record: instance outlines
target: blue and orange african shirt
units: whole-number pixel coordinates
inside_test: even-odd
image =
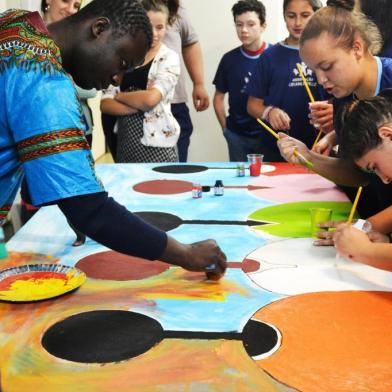
[[[84,135],[86,125],[73,82],[67,75],[63,68],[59,49],[51,37],[38,13],[19,10],[10,10],[0,14],[0,225],[10,209],[23,177],[26,177],[32,202],[35,206],[50,203],[60,199],[103,191],[102,185],[94,174],[92,155]]]

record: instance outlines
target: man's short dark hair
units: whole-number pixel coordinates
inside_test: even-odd
[[[147,38],[149,46],[151,46],[152,38],[152,28],[148,17],[143,7],[138,0],[93,0],[79,11],[68,18],[69,22],[73,23],[100,17],[107,17],[110,21],[114,38],[120,38],[128,34],[132,37],[136,36],[138,32],[144,32]]]
[[[376,148],[383,142],[379,134],[379,128],[384,125],[392,123],[392,89],[385,89],[378,96],[367,99],[355,101],[345,105],[337,114],[337,119],[335,122],[336,129],[341,135],[339,150],[341,157],[349,160],[356,161],[363,157],[369,151]]]
[[[232,8],[232,12],[234,20],[235,21],[236,16],[238,16],[246,12],[254,12],[258,15],[260,22],[261,25],[264,25],[266,20],[266,12],[265,7],[262,2],[261,2],[257,0],[241,0],[234,4]]]

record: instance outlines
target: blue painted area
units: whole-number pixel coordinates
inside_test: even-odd
[[[233,185],[246,186],[254,180],[249,176],[237,177],[235,169],[223,170],[217,169],[191,174],[164,174],[150,170],[158,164],[130,165],[97,165],[97,172],[109,194],[132,211],[160,211],[174,214],[184,220],[229,220],[246,221],[251,213],[273,203],[256,197],[246,189],[226,189],[223,197],[214,196],[213,192],[205,193],[201,199],[193,199],[190,192],[174,195],[148,195],[136,192],[132,188],[136,183],[157,179],[173,179],[200,183],[204,185],[213,185],[218,179],[223,181],[224,185]],[[230,268],[223,279],[233,283],[238,290],[233,293],[225,293],[225,301],[205,300],[190,300],[156,299],[156,306],[130,310],[141,312],[157,319],[165,329],[173,330],[228,331],[240,331],[253,314],[260,308],[282,296],[262,289],[254,284],[240,268]],[[71,247],[75,235],[68,225],[65,218],[56,206],[43,207],[17,234],[6,246],[10,250],[48,254],[59,258],[62,264],[73,266],[79,260],[88,255],[107,250],[105,247],[89,239],[83,247]],[[247,255],[267,242],[265,234],[253,231],[249,226],[193,224],[183,224],[168,233],[185,244],[211,238],[215,239],[226,254],[228,261],[241,262]],[[202,164],[211,167],[230,167],[234,164],[221,162]]]
[[[159,320],[164,329],[168,330],[199,331],[218,332],[241,331],[254,313],[264,306],[276,300],[283,298],[285,296],[278,294],[269,292],[254,285],[246,275],[246,274],[239,270],[229,270],[224,279],[227,280],[233,280],[245,292],[242,294],[228,294],[224,301],[188,300],[183,300],[161,299],[156,301],[156,306],[154,307],[139,309],[131,308],[132,311],[137,311]]]

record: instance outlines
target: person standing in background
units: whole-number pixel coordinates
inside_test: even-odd
[[[163,0],[141,0],[141,3],[146,11],[151,23],[153,34],[152,46],[146,55],[143,64],[125,75],[120,89],[111,85],[104,93],[101,100],[101,112],[117,116],[118,134],[118,142],[116,156],[116,162],[120,163],[153,162],[178,162],[178,157],[176,145],[180,131],[179,124],[172,115],[170,102],[180,73],[180,63],[178,54],[161,43],[168,27],[169,12]]]
[[[300,63],[313,95],[316,101],[322,101],[328,96],[319,84],[318,86],[314,72],[302,62],[299,53],[299,39],[308,22],[316,11],[322,7],[321,0],[283,0],[283,16],[289,33],[287,38],[266,50],[260,58],[248,89],[249,98],[247,107],[249,114],[255,118],[260,118],[268,122],[272,128],[278,131],[285,131],[301,140],[310,148],[316,138],[317,132],[309,121],[309,98],[296,65]],[[263,142],[263,149],[259,152],[263,154],[266,161],[283,161],[277,147],[275,138],[265,131],[262,136]],[[325,102],[326,107],[330,120],[332,119],[332,105]],[[322,126],[324,131],[324,124],[317,123]]]
[[[247,103],[248,97],[247,88],[256,67],[257,61],[268,45],[262,38],[262,34],[265,30],[266,11],[264,6],[259,0],[239,0],[232,8],[232,12],[238,37],[242,45],[226,53],[220,61],[213,83],[216,88],[213,103],[215,112],[222,129],[228,145],[230,161],[237,162],[247,161],[247,153],[258,153],[262,148],[262,128],[247,112]],[[229,116],[226,115],[225,100],[226,93],[228,93],[229,107]]]
[[[189,17],[184,8],[178,0],[164,0],[169,10],[169,16],[171,25],[166,34],[164,41],[165,45],[176,52],[182,58],[193,84],[192,98],[195,109],[199,112],[206,110],[209,106],[209,98],[204,83],[204,73],[201,46],[196,32],[192,25]],[[190,138],[193,131],[193,126],[189,111],[187,104],[187,95],[185,87],[185,69],[181,61],[181,73],[175,91],[171,107],[171,111],[178,122],[181,130],[179,139],[177,143],[179,158],[180,163],[187,161]]]

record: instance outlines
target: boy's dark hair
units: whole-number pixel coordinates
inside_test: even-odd
[[[378,131],[381,126],[392,123],[392,89],[385,89],[378,96],[363,100],[354,101],[346,105],[339,111],[336,126],[337,130],[341,132],[341,139],[339,149],[339,154],[343,158],[355,161],[359,159],[368,152],[381,144],[382,140],[379,135]]]
[[[246,12],[254,12],[258,15],[260,22],[261,25],[264,25],[266,20],[266,13],[265,6],[260,1],[256,0],[241,0],[234,4],[232,8],[232,12],[234,20],[235,21],[236,16],[238,16]]]
[[[392,43],[392,9],[390,0],[360,0],[360,5],[362,13],[366,15],[371,21],[373,21],[380,31],[383,41],[383,49],[387,46]]]
[[[312,8],[314,12],[315,12],[323,6],[320,0],[307,0],[307,1]],[[287,7],[293,0],[284,0],[283,5],[283,12],[285,12]]]
[[[152,38],[152,29],[151,24],[141,3],[137,0],[93,0],[78,12],[67,18],[68,23],[78,23],[90,19],[101,17],[105,17],[109,19],[111,24],[113,38],[120,38],[128,34],[132,37],[136,37],[137,33],[142,32],[146,35],[149,46],[151,46]]]

